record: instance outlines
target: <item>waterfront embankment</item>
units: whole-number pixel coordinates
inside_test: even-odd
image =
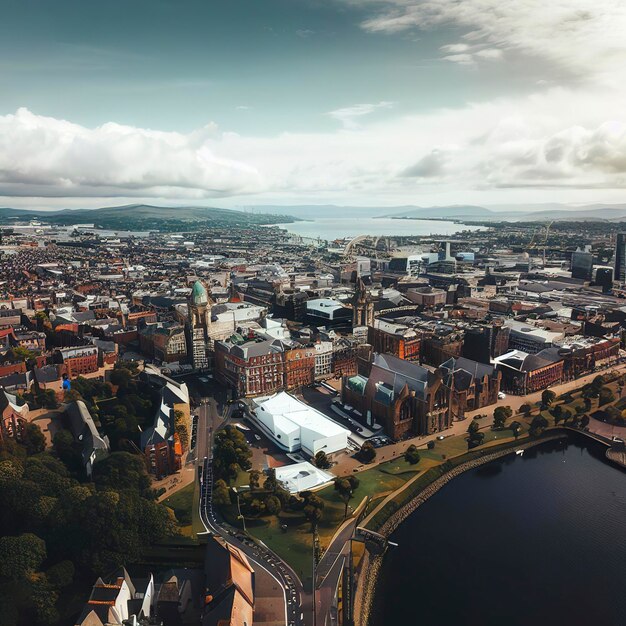
[[[514,453],[518,450],[524,450],[551,441],[566,437],[568,433],[566,429],[548,431],[543,437],[518,443],[511,443],[500,449],[459,463],[444,473],[435,478],[406,502],[381,521],[380,512],[385,513],[385,507],[381,506],[377,515],[370,516],[364,523],[384,536],[389,537],[413,512],[454,478],[465,472]],[[384,556],[372,554],[366,551],[359,566],[360,573],[355,592],[354,608],[355,622],[356,626],[369,626],[376,587]],[[415,490],[415,483],[411,480],[393,494],[395,500],[402,502],[404,492]],[[387,507],[388,511],[393,507]]]

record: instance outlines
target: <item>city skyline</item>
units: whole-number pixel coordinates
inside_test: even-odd
[[[38,2],[8,3],[3,16],[0,72],[5,88],[0,96],[0,189],[3,206],[43,208],[90,207],[137,202],[235,207],[262,204],[428,205],[623,202],[626,179],[626,141],[624,72],[626,9],[614,0],[558,2],[542,5],[527,0],[505,4],[489,0],[418,2],[411,0],[318,0],[250,2],[245,0],[215,5],[194,1],[182,5],[170,1],[92,4],[62,0],[53,6]]]

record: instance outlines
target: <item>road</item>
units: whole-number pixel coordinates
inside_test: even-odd
[[[217,518],[212,506],[212,494],[213,478],[211,461],[212,457],[213,439],[216,430],[229,419],[222,420],[218,412],[216,402],[210,398],[202,400],[198,411],[197,462],[198,470],[202,472],[200,507],[200,515],[203,523],[208,532],[222,537],[245,554],[254,568],[264,570],[279,584],[283,591],[285,606],[285,623],[289,626],[300,626],[306,624],[301,606],[304,598],[304,592],[301,582],[291,567],[265,546],[256,542],[238,530],[226,528]]]

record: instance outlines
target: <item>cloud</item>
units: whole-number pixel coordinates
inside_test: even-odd
[[[429,197],[431,202],[488,201],[534,200],[583,201],[605,200],[609,195],[597,196],[598,190],[608,190],[614,201],[621,201],[626,190],[626,90],[545,87],[536,93],[405,115],[396,110],[385,116],[368,115],[374,111],[391,108],[388,102],[350,106],[334,116],[343,126],[324,132],[286,132],[263,136],[221,132],[212,124],[186,134],[140,129],[109,122],[93,129],[20,110],[14,115],[0,116],[0,195],[49,198],[51,206],[54,198],[159,198],[174,204],[217,197],[234,199],[248,194],[262,200],[285,197],[307,203],[314,198],[335,202],[414,202]],[[558,196],[546,196],[550,189],[558,190]]]
[[[405,177],[426,178],[435,178],[443,175],[445,170],[445,165],[447,158],[444,152],[439,149],[433,149],[430,153],[424,156],[413,165],[404,170],[400,175]]]
[[[332,117],[341,123],[346,129],[354,129],[359,128],[358,120],[363,117],[371,114],[378,110],[385,109],[389,109],[393,107],[395,103],[388,101],[381,101],[377,103],[365,103],[357,104],[347,107],[338,109],[327,113]]]
[[[210,125],[189,134],[155,131],[110,123],[91,129],[63,120],[40,116],[22,108],[14,115],[0,116],[0,194],[7,196],[112,196],[121,195],[146,197],[168,195],[183,197],[209,197],[262,190],[263,182],[257,170],[240,160],[218,156],[213,148],[221,141],[217,129]]]
[[[461,31],[461,41],[448,44],[442,50],[445,59],[467,64],[467,58],[454,56],[460,54],[472,54],[472,60],[497,58],[506,52],[517,53],[552,66],[574,78],[613,82],[618,76],[623,79],[626,54],[626,4],[621,0],[516,0],[512,1],[500,0],[346,0],[360,7],[369,5],[376,13],[361,24],[364,29],[371,32],[394,33],[415,29],[419,30],[448,28]],[[541,64],[537,64],[537,69],[542,70]]]

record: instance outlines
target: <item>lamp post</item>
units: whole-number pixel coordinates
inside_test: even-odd
[[[236,487],[232,487],[233,491],[236,495],[237,499],[238,513],[238,519],[241,519],[244,533],[248,534],[247,533],[247,532],[245,524],[245,517],[242,515],[240,505],[240,500],[239,493]]]

